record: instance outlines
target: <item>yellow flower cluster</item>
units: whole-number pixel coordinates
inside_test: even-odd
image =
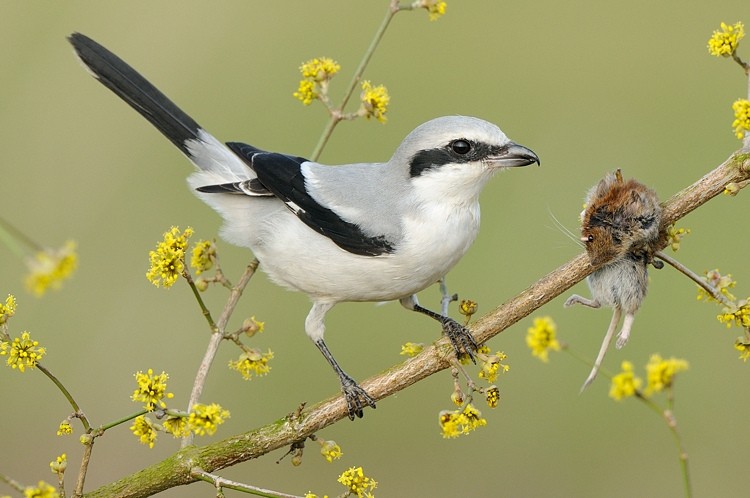
[[[632,363],[624,360],[621,365],[621,372],[614,376],[612,380],[609,396],[618,401],[635,395],[646,397],[658,392],[672,388],[677,374],[688,369],[689,365],[686,360],[672,357],[667,359],[662,358],[659,354],[652,354],[646,366],[646,389],[641,391],[643,380],[635,375]]]
[[[150,447],[148,448],[153,448],[157,438],[157,431],[152,421],[144,415],[142,415],[135,418],[133,425],[129,428],[133,434],[138,437],[141,443]]]
[[[739,358],[746,362],[750,357],[750,341],[747,340],[747,338],[739,337],[735,342],[735,349],[740,352]]]
[[[632,363],[628,361],[623,361],[621,365],[621,372],[614,376],[612,380],[609,396],[618,401],[634,395],[640,390],[643,380],[635,376]]]
[[[340,70],[340,65],[332,59],[324,57],[311,59],[305,62],[300,66],[299,70],[303,77],[299,84],[298,90],[292,95],[306,105],[310,105],[312,101],[319,98],[321,94],[326,92],[328,83],[333,76]]]
[[[676,228],[675,225],[670,225],[667,230],[668,244],[671,249],[675,252],[679,250],[682,238],[687,235],[691,233],[691,229],[681,228]]]
[[[343,455],[340,446],[336,442],[331,440],[329,441],[319,439],[318,441],[321,446],[320,454],[326,459],[326,461],[330,463],[334,460],[340,459]]]
[[[70,424],[70,423],[67,419],[62,421],[59,425],[57,432],[57,436],[69,435],[72,434],[73,430],[71,425]]]
[[[456,438],[461,435],[465,435],[480,427],[487,425],[487,420],[481,417],[481,412],[474,407],[470,402],[461,410],[452,411],[446,410],[442,411],[439,415],[439,422],[443,438]]]
[[[244,351],[240,356],[238,360],[229,360],[229,368],[239,372],[245,380],[251,380],[252,376],[264,376],[269,373],[271,367],[267,364],[274,357],[273,352],[269,349],[267,353],[263,353],[258,350]]]
[[[17,304],[14,295],[9,295],[6,299],[5,304],[0,303],[0,325],[6,324],[7,320],[15,314]]]
[[[67,457],[65,453],[64,453],[59,456],[54,461],[50,462],[50,468],[52,472],[59,475],[64,473],[67,467]]]
[[[362,90],[361,97],[362,106],[360,112],[363,115],[368,119],[373,117],[382,123],[387,122],[387,117],[385,116],[390,99],[387,89],[383,85],[373,86],[369,80],[364,80],[361,86]]]
[[[213,266],[216,255],[216,247],[212,240],[200,240],[195,245],[192,252],[191,261],[191,267],[195,269],[196,275],[200,275],[202,273],[210,270]]]
[[[486,346],[481,346],[477,351],[477,355],[481,360],[481,370],[478,375],[481,378],[486,380],[490,383],[494,383],[497,378],[498,373],[500,372],[504,373],[509,371],[510,366],[501,362],[507,359],[507,355],[503,352],[497,352],[493,355],[489,355],[489,348]]]
[[[493,385],[485,390],[485,398],[487,403],[490,408],[495,408],[499,405],[500,395],[499,389]]]
[[[71,277],[77,266],[76,242],[67,240],[66,245],[59,249],[46,249],[39,251],[31,258],[26,261],[30,272],[26,279],[26,286],[28,290],[37,296],[42,296],[48,289],[59,289],[63,281]]]
[[[193,406],[188,419],[188,424],[192,432],[200,436],[207,435],[213,435],[216,431],[219,425],[223,424],[230,416],[230,411],[223,409],[219,404],[213,403],[209,405],[201,404],[197,404]]]
[[[445,14],[447,6],[446,2],[441,0],[420,0],[417,2],[417,6],[427,9],[430,21],[435,21]]]
[[[157,287],[162,286],[167,289],[172,286],[183,272],[185,267],[185,255],[189,237],[193,234],[193,229],[188,227],[185,231],[181,233],[178,227],[173,227],[163,235],[163,240],[157,244],[156,250],[149,251],[150,267],[146,275],[147,279],[153,283]]]
[[[30,486],[25,488],[23,492],[24,494],[24,498],[59,498],[59,493],[55,487],[43,481],[39,481],[37,486]]]
[[[39,346],[39,342],[31,339],[29,331],[23,331],[20,338],[14,338],[11,342],[5,341],[0,342],[0,355],[7,356],[6,365],[23,373],[26,368],[33,369],[46,353],[46,348]]]
[[[560,345],[556,338],[556,325],[552,319],[548,316],[535,318],[532,326],[528,328],[526,339],[527,346],[531,349],[532,354],[544,362],[548,362],[548,358],[549,350],[560,351]]]
[[[136,417],[130,429],[133,434],[138,437],[141,443],[153,448],[159,431],[167,432],[177,438],[185,437],[192,433],[201,436],[208,434],[213,436],[219,425],[223,424],[230,416],[230,412],[224,409],[219,405],[214,403],[209,405],[201,404],[194,405],[189,414],[177,415],[169,415],[160,425],[152,421],[144,415]]]
[[[162,423],[165,432],[172,434],[176,438],[180,438],[188,436],[191,432],[188,422],[188,418],[179,416],[169,416]]]
[[[672,387],[676,374],[683,371],[687,370],[689,366],[687,360],[674,358],[664,359],[659,354],[652,354],[646,367],[647,377],[647,386],[645,394],[648,395]]]
[[[734,324],[739,327],[750,328],[750,302],[746,299],[731,304],[733,305],[730,307],[724,307],[721,314],[717,315],[717,319],[722,323],[726,323],[728,329]]]
[[[151,368],[145,373],[140,371],[134,374],[138,386],[131,398],[134,402],[140,402],[144,403],[144,410],[152,411],[157,407],[162,408],[166,408],[166,403],[162,400],[165,398],[170,399],[174,394],[165,392],[167,387],[166,383],[169,377],[164,371],[156,376]]]
[[[362,467],[352,467],[341,474],[338,479],[338,482],[348,488],[350,494],[356,494],[358,498],[370,498],[375,496],[371,493],[377,486],[377,482],[373,479],[364,475]]]
[[[740,40],[744,37],[744,26],[741,21],[731,26],[722,22],[720,30],[714,31],[712,36],[708,42],[708,49],[710,54],[719,57],[730,57],[736,50]]]
[[[736,281],[732,279],[731,274],[722,275],[717,268],[716,270],[707,271],[705,274],[704,280],[727,298],[733,302],[736,298],[728,290],[736,286]],[[697,300],[705,299],[708,302],[718,302],[715,298],[702,287],[698,287],[698,291]]]
[[[744,99],[738,99],[733,103],[732,108],[734,112],[735,118],[732,124],[735,134],[738,139],[743,139],[745,133],[750,132],[750,100]]]
[[[422,352],[424,348],[424,344],[408,342],[401,346],[401,350],[400,355],[408,356],[413,357]]]

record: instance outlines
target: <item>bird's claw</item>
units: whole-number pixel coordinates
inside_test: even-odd
[[[449,338],[457,356],[464,354],[468,356],[475,365],[476,361],[475,353],[479,346],[476,342],[470,330],[457,322],[454,319],[446,317],[442,322],[443,328],[443,333]]]
[[[359,418],[363,418],[363,410],[367,405],[375,409],[376,405],[373,398],[351,378],[342,379],[342,389],[347,405],[349,419],[354,420],[355,416]]]

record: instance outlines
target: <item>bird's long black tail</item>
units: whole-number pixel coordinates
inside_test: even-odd
[[[190,157],[185,141],[191,139],[199,139],[198,132],[201,127],[147,80],[128,64],[104,47],[85,35],[73,32],[68,38],[82,62],[100,82],[116,94],[147,119],[173,143]]]

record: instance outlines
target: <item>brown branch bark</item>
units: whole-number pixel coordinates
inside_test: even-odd
[[[282,420],[203,447],[190,446],[182,449],[167,459],[148,468],[84,495],[88,497],[145,497],[175,486],[189,484],[197,479],[191,475],[191,469],[199,468],[207,472],[212,472],[255,458],[303,439],[321,429],[346,417],[348,411],[341,395],[320,402],[308,408],[295,420]],[[585,254],[581,254],[542,278],[519,294],[485,315],[475,323],[471,330],[480,344],[497,335],[585,278],[593,270]],[[676,194],[664,203],[664,219],[667,224],[673,223],[722,192],[726,184],[747,182],[750,178],[750,149],[746,148],[737,152],[705,176]],[[417,356],[361,383],[374,399],[385,398],[433,374],[449,367],[450,343],[444,338]]]

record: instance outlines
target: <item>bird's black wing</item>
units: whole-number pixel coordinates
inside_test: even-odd
[[[306,187],[302,166],[308,159],[275,153],[267,153],[242,143],[231,142],[226,145],[245,161],[257,174],[257,179],[242,182],[242,186],[216,186],[212,188],[233,188],[249,195],[263,195],[263,190],[269,192],[284,202],[293,213],[310,228],[327,237],[344,250],[354,254],[366,256],[377,256],[393,252],[394,246],[383,236],[372,236],[363,232],[359,225],[344,220],[333,210],[321,204],[312,197]]]

